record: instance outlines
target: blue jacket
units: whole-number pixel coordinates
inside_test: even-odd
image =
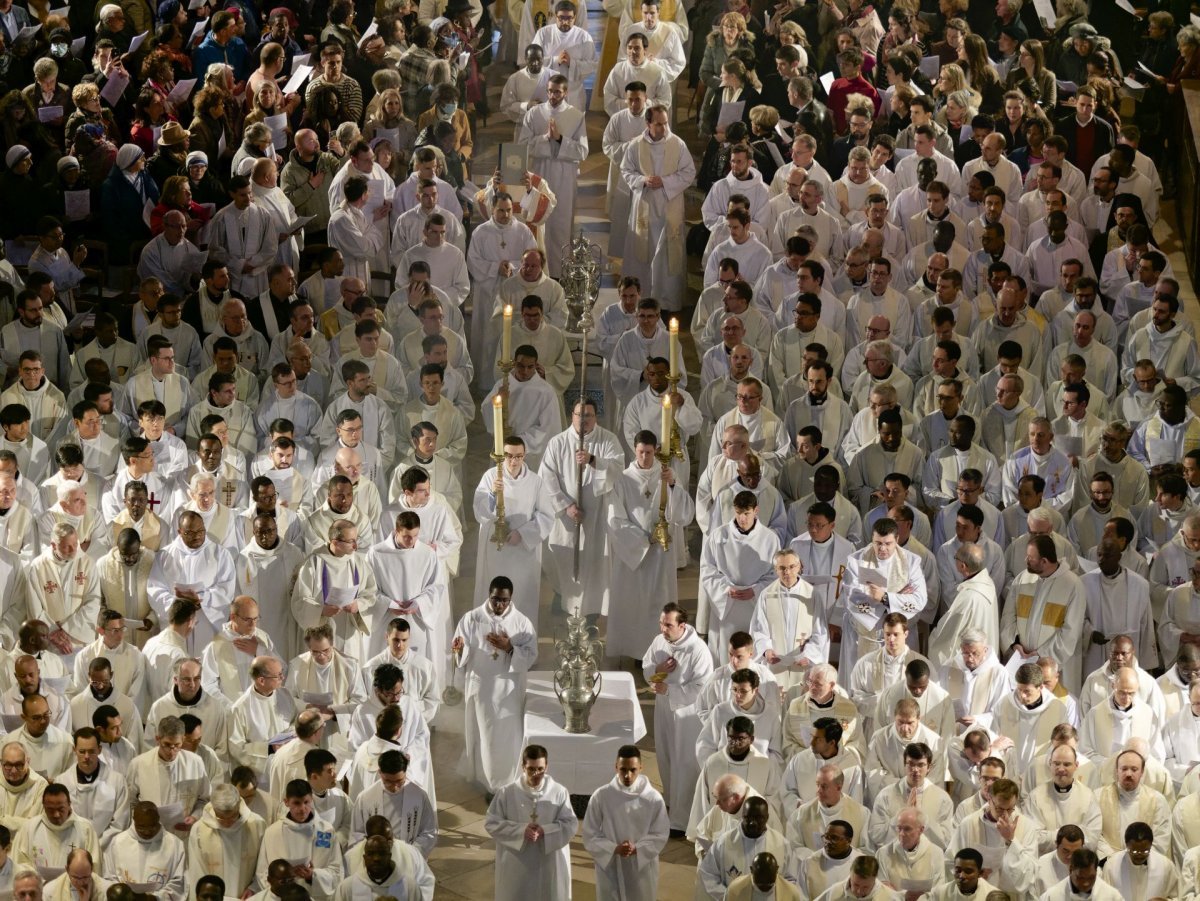
[[[116,263],[123,263],[127,258],[132,242],[149,240],[152,234],[143,217],[143,210],[146,202],[120,169],[114,165],[101,187],[101,215],[111,255]],[[146,198],[155,206],[159,199],[158,187],[148,173],[143,170]]]
[[[209,65],[220,62],[226,63],[233,68],[235,80],[240,81],[246,80],[250,72],[249,65],[249,52],[241,37],[235,37],[224,47],[217,43],[211,30],[193,53],[193,72],[202,80]]]

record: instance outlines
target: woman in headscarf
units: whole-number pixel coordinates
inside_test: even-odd
[[[202,151],[193,150],[186,156],[186,172],[194,201],[201,204],[212,204],[218,209],[230,202],[224,186],[210,169],[207,154]]]
[[[151,236],[148,221],[147,204],[152,210],[159,200],[159,188],[145,172],[146,157],[143,150],[135,144],[127,143],[118,150],[115,163],[101,189],[102,200],[101,214],[110,252],[110,260],[117,264],[128,263],[131,245],[135,242],[148,240]]]

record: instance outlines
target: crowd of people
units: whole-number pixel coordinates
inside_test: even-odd
[[[571,842],[580,828],[601,899],[659,898],[659,858],[672,836],[695,844],[697,899],[1188,899],[1200,883],[1200,484],[1200,353],[1179,283],[1153,232],[1176,183],[1172,125],[1183,80],[1200,76],[1200,31],[1183,9],[955,0],[777,2],[641,0],[511,2],[503,9],[473,0],[106,2],[52,9],[0,0],[0,361],[0,645],[0,889],[21,901],[432,900],[439,817],[431,729],[462,717],[462,776],[486,798],[498,899],[571,897]],[[636,744],[624,745],[583,815],[545,747],[525,741],[528,672],[537,665],[543,586],[554,608],[598,623],[610,661],[632,661],[653,697],[655,788]],[[580,398],[566,240],[573,232],[590,120],[601,139],[617,298],[596,312],[591,345],[603,360],[603,383]],[[451,591],[472,532],[475,587]],[[505,117],[495,165],[481,133],[491,114]],[[683,596],[679,576],[699,551],[698,597]]]

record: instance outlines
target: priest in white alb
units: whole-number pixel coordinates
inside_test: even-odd
[[[203,650],[228,619],[236,579],[231,556],[225,548],[208,539],[202,518],[196,512],[184,512],[179,518],[177,537],[158,552],[148,580],[148,591],[151,605],[161,622],[167,622],[167,612],[173,600],[180,598],[191,600],[200,605],[201,614],[191,640],[198,653]]]
[[[929,638],[928,657],[935,670],[942,670],[949,666],[957,655],[965,634],[971,629],[981,632],[988,647],[997,648],[999,640],[999,613],[997,599],[997,588],[987,568],[984,550],[981,545],[968,542],[959,546],[954,555],[954,566],[962,580],[955,589],[954,597]]]
[[[642,430],[634,438],[634,461],[617,477],[612,494],[609,541],[612,552],[611,592],[606,647],[608,655],[641,658],[649,637],[654,633],[658,614],[657,605],[644,602],[648,598],[660,599],[665,603],[677,600],[678,590],[675,551],[659,543],[656,530],[660,515],[666,520],[668,535],[678,534],[694,518],[694,504],[684,484],[678,481],[674,470],[657,459],[658,443],[654,432]],[[665,506],[662,502],[663,492],[667,493]]]
[[[547,570],[566,610],[591,615],[608,615],[611,565],[608,542],[613,487],[621,472],[624,456],[616,435],[598,425],[595,402],[584,399],[573,406],[570,428],[549,440],[539,470],[552,509],[557,511],[546,542],[549,555]]]
[[[281,744],[288,739],[273,742],[293,728],[297,712],[295,701],[284,686],[283,662],[274,657],[257,657],[250,666],[251,685],[231,707],[229,745],[233,759],[238,763],[253,767],[256,772],[266,774],[271,744]]]
[[[519,755],[519,774],[496,789],[485,820],[485,828],[496,844],[495,889],[492,898],[496,901],[527,901],[531,898],[569,899],[571,895],[571,872],[569,844],[578,826],[567,788],[551,779],[547,773],[548,756],[545,748],[530,744]]]
[[[1084,642],[1087,649],[1083,665],[1086,674],[1104,665],[1108,657],[1109,643],[1119,636],[1128,636],[1133,645],[1138,664],[1145,669],[1156,669],[1159,661],[1148,579],[1122,565],[1123,548],[1115,536],[1103,537],[1097,546],[1098,569],[1084,574],[1080,579],[1086,598],[1086,614],[1084,620]]]
[[[754,639],[756,657],[771,668],[783,690],[803,691],[808,672],[813,665],[827,662],[829,647],[828,630],[821,611],[817,607],[812,586],[801,578],[802,566],[794,549],[786,548],[774,554],[773,562],[776,579],[768,585],[758,597],[751,619],[749,630]]]
[[[659,298],[666,310],[681,310],[686,286],[686,254],[685,191],[693,184],[696,174],[695,165],[684,140],[670,131],[670,108],[656,104],[646,108],[646,132],[628,144],[621,166],[621,175],[632,194],[629,223],[614,223],[614,228],[626,229],[622,274],[636,276],[641,283],[643,296]]]
[[[1007,602],[1002,609],[1000,649],[1012,651],[1007,665],[1011,673],[1026,662],[1036,662],[1039,657],[1050,657],[1060,663],[1063,683],[1069,691],[1078,691],[1082,683],[1083,624],[1086,614],[1087,601],[1080,579],[1059,561],[1057,547],[1049,534],[1032,535],[1025,552],[1026,571],[1018,574],[1009,587]]]
[[[1139,697],[1139,680],[1137,672],[1132,667],[1123,667],[1117,670],[1110,695],[1105,703],[1094,705],[1085,715],[1079,731],[1079,751],[1086,757],[1098,760],[1106,760],[1126,746],[1131,739],[1140,738],[1150,745],[1156,758],[1161,761],[1165,756],[1162,740],[1163,725],[1151,705]]]
[[[298,627],[291,611],[290,601],[297,574],[306,557],[299,547],[280,538],[275,517],[263,514],[252,518],[252,538],[239,553],[234,563],[237,594],[250,596],[259,599],[259,626],[273,638],[281,658],[291,659],[301,646]]]
[[[779,547],[779,538],[768,526],[758,521],[758,499],[751,491],[739,491],[733,498],[734,518],[717,527],[704,538],[700,569],[701,589],[712,609],[708,644],[715,654],[723,653],[733,632],[749,630],[755,603],[762,592],[773,580],[772,560]]]
[[[65,665],[69,667],[76,653],[85,646],[99,614],[101,599],[100,585],[94,562],[79,547],[78,536],[73,525],[59,522],[51,529],[50,546],[31,563],[27,573],[28,585],[27,598],[30,618],[44,622],[50,629],[48,651],[61,655]]]
[[[926,583],[920,557],[898,544],[896,520],[884,516],[873,523],[870,545],[850,556],[846,562],[846,570],[841,592],[844,620],[839,671],[853,674],[855,663],[878,643],[884,617],[891,612],[900,614],[914,622],[927,605]],[[909,647],[915,647],[917,636],[916,630],[906,630]]]
[[[337,648],[358,660],[365,660],[371,655],[366,652],[372,626],[377,620],[375,610],[379,602],[375,575],[365,553],[358,552],[359,529],[348,519],[337,519],[329,527],[327,543],[306,559],[299,570],[291,602],[293,616],[302,630],[327,622],[333,624]]]
[[[575,205],[580,165],[589,155],[584,109],[565,100],[568,90],[568,79],[565,75],[557,74],[550,77],[547,86],[547,102],[532,107],[525,113],[518,142],[529,147],[530,168],[547,181],[557,199],[557,204],[546,221],[546,229],[551,238],[547,243],[547,270],[556,279],[561,273],[562,245],[552,237],[558,235],[565,239],[573,232]],[[577,63],[571,62],[572,71]],[[582,83],[578,90],[582,96]]]
[[[526,443],[520,436],[510,435],[503,439],[503,475],[499,476],[490,468],[484,471],[474,495],[474,513],[479,524],[476,577],[480,581],[503,575],[513,583],[512,598],[518,609],[536,627],[539,606],[543,540],[549,535],[555,515],[542,479],[526,465]],[[508,537],[498,548],[495,537],[497,526],[497,502],[502,493]]]
[[[431,663],[438,684],[445,684],[450,640],[450,604],[442,569],[435,551],[421,540],[423,530],[422,519],[416,512],[405,510],[396,515],[394,532],[370,548],[366,558],[374,572],[380,600],[373,616],[368,646],[370,659],[382,652],[387,645],[388,624],[396,617],[403,617],[410,625],[410,653],[418,654]]]
[[[642,772],[641,751],[634,745],[624,745],[618,750],[615,778],[592,793],[583,822],[583,843],[595,862],[597,882],[597,898],[603,901],[656,901],[659,874],[658,859],[669,838],[669,821],[663,798]]]
[[[524,711],[527,673],[537,658],[537,636],[531,621],[515,607],[513,580],[499,574],[490,579],[486,602],[467,613],[457,624],[451,647],[455,662],[455,681],[462,677],[465,702],[465,738],[462,768],[465,778],[495,793],[512,780],[517,770],[519,750],[524,733]]]

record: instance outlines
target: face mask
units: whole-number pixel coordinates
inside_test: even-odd
[[[440,109],[442,116],[449,118],[457,111],[457,103],[448,103],[441,105]]]
[[[69,50],[69,45],[65,43],[55,43],[51,45],[50,50],[52,56],[61,57],[65,57]]]

